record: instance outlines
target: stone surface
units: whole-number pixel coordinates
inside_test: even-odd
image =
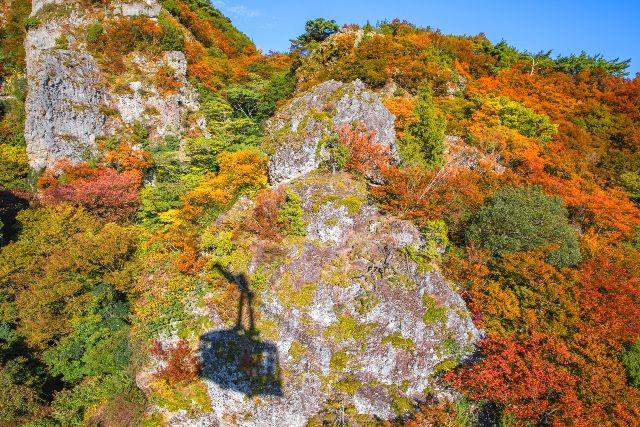
[[[52,166],[60,159],[67,158],[73,162],[84,161],[96,153],[96,137],[101,134],[106,118],[100,109],[107,96],[106,92],[100,88],[100,72],[96,63],[90,55],[66,50],[53,50],[36,57],[28,56],[27,64],[28,90],[25,107],[26,115],[25,136],[31,167],[37,170]]]
[[[121,14],[125,16],[140,16],[157,17],[161,10],[161,5],[155,0],[141,0],[137,1],[124,1],[120,4],[115,6],[119,9]]]
[[[463,301],[437,270],[421,271],[408,255],[407,248],[419,249],[425,243],[418,229],[411,223],[384,214],[366,200],[366,187],[343,174],[329,175],[312,174],[287,185],[301,196],[307,232],[305,237],[292,237],[277,243],[281,256],[274,258],[272,244],[241,230],[250,222],[253,204],[245,198],[213,225],[217,233],[234,230],[234,244],[245,249],[229,254],[233,260],[247,259],[247,269],[229,264],[224,274],[252,296],[237,310],[245,314],[238,319],[223,320],[225,316],[213,305],[209,317],[215,326],[200,336],[200,354],[203,361],[203,375],[213,408],[210,413],[190,417],[183,413],[167,414],[171,425],[270,426],[302,426],[333,403],[353,408],[359,413],[382,419],[392,419],[399,415],[398,402],[424,402],[426,390],[444,393],[433,377],[442,366],[451,366],[470,354],[479,334]],[[269,271],[263,284],[247,278]],[[249,327],[251,318],[255,318],[255,328]],[[246,313],[249,305],[253,307],[251,316]]]
[[[362,82],[358,80],[351,83],[343,83],[332,80],[318,85],[291,101],[266,123],[265,149],[272,154],[269,166],[270,179],[272,183],[284,182],[301,176],[317,168],[323,160],[327,160],[328,154],[322,145],[323,139],[329,137],[342,126],[362,122],[369,131],[375,132],[374,142],[390,147],[391,153],[396,157],[394,118],[375,94],[367,90]]]

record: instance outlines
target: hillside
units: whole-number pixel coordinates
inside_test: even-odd
[[[312,20],[288,53],[263,53],[207,0],[0,0],[0,403],[0,426],[332,426],[541,426],[640,425],[640,79],[627,76],[628,62],[583,54],[564,57],[520,51],[504,42],[493,44],[483,36],[453,36],[398,20],[362,26]]]

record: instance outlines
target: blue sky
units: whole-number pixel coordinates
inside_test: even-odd
[[[497,42],[503,39],[521,50],[536,51],[553,49],[553,55],[578,53],[583,50],[590,54],[602,53],[606,58],[632,59],[631,76],[640,71],[640,0],[554,0],[471,1],[467,0],[438,1],[422,0],[368,0],[325,0],[303,1],[265,0],[211,0],[214,4],[227,15],[240,30],[244,32],[265,52],[272,50],[282,51],[288,49],[290,39],[302,33],[307,20],[322,17],[335,20],[341,25],[347,23],[363,24],[368,20],[372,23],[385,19],[401,18],[421,26],[437,28],[448,34],[475,34],[484,32],[491,41]]]

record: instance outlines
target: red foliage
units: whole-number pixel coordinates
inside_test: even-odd
[[[192,381],[198,377],[201,369],[201,363],[197,355],[192,352],[186,340],[179,340],[176,345],[169,349],[164,349],[159,342],[153,341],[150,351],[152,355],[166,362],[166,366],[159,370],[155,377],[164,379],[173,384]]]
[[[278,222],[278,216],[285,202],[285,193],[281,186],[272,189],[268,188],[262,190],[257,194],[254,211],[253,220],[247,225],[250,230],[267,238],[273,240],[279,240],[280,236],[280,228]]]
[[[141,174],[136,171],[125,172],[121,174],[110,168],[97,169],[85,178],[78,178],[66,184],[59,185],[45,190],[39,195],[43,203],[53,205],[61,203],[66,203],[84,207],[91,212],[108,220],[121,220],[133,218],[138,206],[138,191],[141,181]]]
[[[389,147],[375,142],[376,135],[374,131],[368,131],[363,122],[358,122],[355,127],[347,125],[344,125],[338,129],[339,141],[349,149],[349,156],[346,168],[348,171],[369,177],[379,174],[380,170],[390,164],[392,159]]]
[[[466,366],[446,376],[454,385],[468,392],[473,399],[489,399],[502,405],[506,413],[515,416],[520,423],[563,425],[589,425],[588,420],[584,418],[583,407],[575,391],[576,379],[569,370],[572,359],[565,344],[538,334],[533,334],[530,339],[516,340],[508,337],[491,335],[479,345],[484,358],[478,365]]]

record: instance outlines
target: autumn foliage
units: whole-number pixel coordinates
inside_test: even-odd
[[[40,194],[42,202],[47,205],[53,205],[64,203],[83,207],[104,218],[111,220],[121,220],[131,218],[136,212],[138,205],[138,191],[141,181],[141,174],[137,171],[130,171],[121,173],[109,168],[105,168],[89,172],[82,177],[71,180],[67,183],[49,187]]]
[[[172,384],[192,381],[196,379],[200,373],[201,365],[199,359],[191,350],[188,342],[184,340],[179,340],[176,344],[168,348],[163,347],[158,341],[152,342],[150,353],[159,359],[165,362],[165,366],[159,370],[156,376],[166,380]]]

